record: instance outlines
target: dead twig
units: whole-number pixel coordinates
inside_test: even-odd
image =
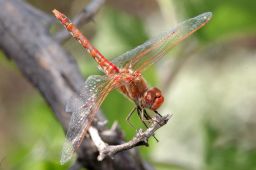
[[[98,158],[96,158],[100,161],[101,161],[108,156],[112,157],[115,154],[119,152],[133,148],[137,146],[144,145],[148,146],[148,139],[152,136],[154,135],[155,131],[161,127],[166,124],[171,117],[171,115],[166,115],[162,117],[158,115],[157,114],[154,118],[153,116],[153,122],[151,126],[149,128],[144,131],[142,131],[142,129],[139,130],[133,139],[125,143],[118,145],[109,145],[102,140],[97,129],[93,127],[90,128],[89,131],[91,137],[99,152]]]
[[[78,27],[82,25],[86,24],[92,20],[92,19],[103,5],[105,2],[105,0],[92,0],[91,3],[90,3],[84,7],[82,11],[76,16],[72,19],[73,24],[77,26]],[[66,29],[62,29],[61,31],[57,32],[55,36],[55,40],[61,43],[62,42],[66,41],[70,36]]]

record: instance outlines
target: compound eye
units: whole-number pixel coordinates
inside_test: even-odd
[[[144,106],[153,110],[154,110],[158,109],[161,105],[163,103],[164,99],[162,95],[160,90],[156,88],[152,88],[145,92],[144,97]]]
[[[147,101],[153,101],[155,97],[155,93],[153,91],[149,91],[146,93],[146,97]]]
[[[155,94],[156,98],[158,98],[162,96],[160,92],[158,92]]]

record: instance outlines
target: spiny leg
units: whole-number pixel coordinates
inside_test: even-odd
[[[150,115],[149,115],[145,109],[143,109],[144,111],[145,117],[147,120],[151,120],[152,122],[152,119]],[[160,141],[155,137],[154,133],[153,135],[154,139],[158,142]],[[145,122],[144,123],[145,125]]]
[[[145,115],[145,119],[146,117],[147,121],[151,121],[151,118],[148,114],[145,109],[141,109],[140,107],[137,107],[137,111],[140,118],[143,123],[147,129],[148,127],[146,123],[144,119],[143,121],[142,115],[144,117]],[[157,142],[159,142],[159,141],[155,136],[154,134],[152,135]]]
[[[162,118],[162,116],[158,111],[154,110],[155,114],[157,114],[157,116],[160,116],[158,117]],[[159,119],[154,120],[159,124],[159,121],[156,121]]]
[[[129,125],[135,129],[137,129],[131,124],[130,119],[132,115],[136,109],[138,107],[134,107],[129,113],[126,118],[127,121]]]
[[[147,124],[145,123],[141,117],[142,109],[139,107],[137,107],[137,112],[140,119],[142,121],[146,128],[148,128]]]
[[[139,116],[142,121],[143,122],[147,122],[151,123],[152,121],[152,119],[148,114],[144,108],[143,109],[139,107],[138,106],[139,110],[138,108],[139,111],[138,112]]]
[[[146,119],[152,121],[152,119],[150,115],[149,115],[145,109],[144,110],[144,115]]]
[[[160,117],[162,117],[162,115],[156,110],[153,111]]]

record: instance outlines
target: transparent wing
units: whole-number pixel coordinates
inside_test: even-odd
[[[66,106],[66,112],[72,112],[71,121],[70,119],[69,127],[66,138],[63,148],[60,162],[63,164],[69,160],[80,145],[83,139],[95,116],[95,114],[98,110],[101,104],[107,95],[114,87],[114,81],[109,79],[107,76],[99,76],[95,75],[89,77],[86,81],[81,91],[80,95],[75,96],[70,99]]]
[[[163,56],[171,49],[177,45],[177,44],[185,39],[197,30],[199,29],[207,23],[210,19],[212,15],[212,13],[211,12],[207,12],[187,20],[179,24],[173,29],[169,31],[165,32],[158,36],[133,49],[132,50],[125,53],[120,56],[113,59],[112,62],[120,68],[131,68],[135,70],[142,70],[146,67],[152,64],[158,60]]]

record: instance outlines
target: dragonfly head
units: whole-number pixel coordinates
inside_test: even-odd
[[[146,107],[152,110],[156,110],[161,106],[164,101],[164,97],[162,96],[161,91],[157,88],[155,87],[150,89],[145,92],[143,97],[144,99],[144,104],[143,102],[144,107]]]

